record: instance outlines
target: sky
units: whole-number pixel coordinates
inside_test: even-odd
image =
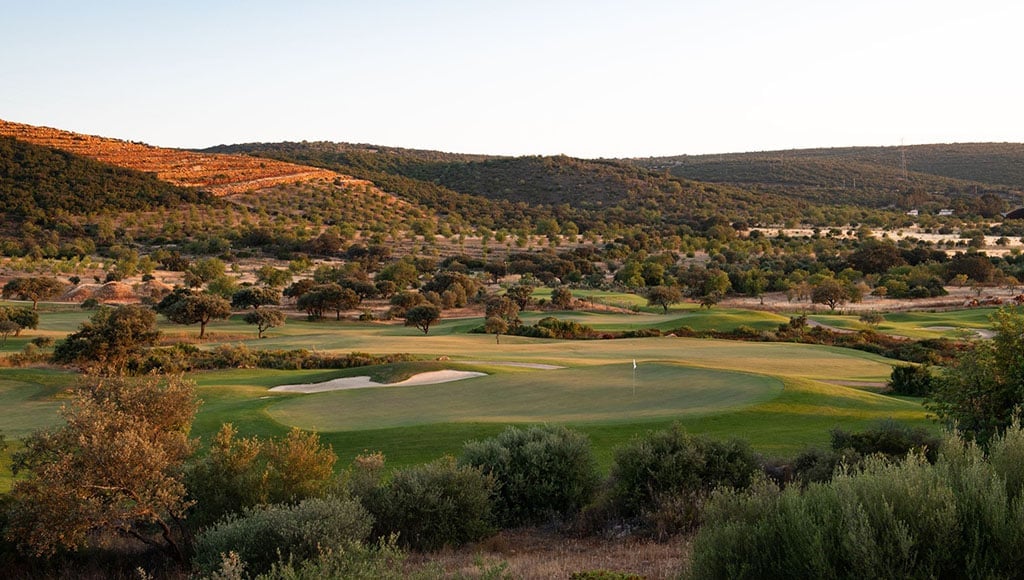
[[[1024,20],[1024,2],[1013,0],[857,0],[727,0],[629,1],[523,0],[203,1],[0,0],[0,119],[167,146],[193,148],[241,142],[321,140],[500,155],[568,155],[587,158],[656,156],[825,147],[963,142],[1024,142],[1024,75],[1020,74],[1020,27]]]

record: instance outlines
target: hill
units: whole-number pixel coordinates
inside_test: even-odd
[[[339,143],[297,143],[256,143],[216,147],[205,151],[241,153],[318,166],[344,172],[373,182],[383,189],[417,205],[421,205],[455,221],[496,228],[548,230],[553,227],[605,234],[627,227],[663,229],[667,224],[699,228],[726,213],[733,219],[759,219],[803,214],[810,202],[741,188],[704,184],[620,161],[579,159],[562,156],[488,157]]]
[[[988,193],[1014,202],[1024,186],[1024,144],[972,144],[925,145],[901,147],[857,147],[669,157],[635,159],[630,161],[648,169],[667,171],[678,176],[705,181],[779,188],[798,197],[816,197],[836,203],[851,203],[875,206],[895,205],[909,208],[929,203],[951,205],[954,200],[973,199]]]
[[[94,159],[115,166],[153,174],[159,179],[175,185],[198,188],[217,196],[256,190],[280,184],[314,180],[349,180],[352,178],[321,169],[264,159],[257,159],[240,155],[221,155],[197,153],[193,151],[156,147],[141,143],[94,136],[0,120],[0,135]]]
[[[178,206],[182,204],[202,202],[207,196],[193,188],[187,188],[166,183],[149,174],[119,167],[63,151],[22,141],[9,137],[0,136],[0,212],[8,216],[30,216],[61,211],[71,213],[89,213],[104,210],[136,211]]]

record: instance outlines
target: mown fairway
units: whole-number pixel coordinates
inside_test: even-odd
[[[897,312],[884,314],[884,320],[876,326],[869,325],[860,321],[858,315],[840,315],[818,314],[810,315],[809,319],[830,327],[853,330],[873,329],[883,333],[920,339],[937,338],[958,338],[974,336],[975,331],[986,330],[991,327],[990,317],[996,312],[997,308],[978,308],[977,309],[937,312]]]

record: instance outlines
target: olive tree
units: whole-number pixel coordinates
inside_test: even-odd
[[[15,297],[21,300],[30,300],[33,304],[32,310],[38,310],[38,301],[56,297],[65,286],[58,279],[51,277],[24,277],[11,280],[4,285],[2,292],[3,298]]]
[[[440,308],[431,304],[422,304],[409,309],[405,314],[405,326],[414,326],[423,331],[424,334],[428,334],[430,326],[440,319]]]
[[[188,435],[197,407],[193,384],[178,377],[149,377],[132,380],[124,377],[91,379],[75,390],[71,403],[61,410],[65,424],[58,428],[36,432],[24,441],[25,447],[13,457],[13,469],[17,476],[11,495],[7,537],[25,551],[38,556],[54,555],[60,549],[76,550],[109,540],[114,533],[159,549],[178,562],[184,562],[188,551],[184,517],[189,505],[181,469],[196,447]]]
[[[100,374],[121,374],[130,361],[142,354],[146,348],[154,345],[159,337],[159,332],[156,328],[156,315],[151,309],[135,305],[126,305],[115,308],[103,307],[87,321],[81,324],[78,330],[56,345],[53,356],[55,362],[63,364],[74,364]]]
[[[264,334],[266,330],[285,325],[286,317],[282,311],[275,309],[259,309],[246,314],[243,319],[245,323],[256,326],[258,331],[258,338],[264,338]]]
[[[156,310],[175,323],[187,325],[200,323],[200,339],[204,339],[206,326],[214,319],[226,319],[231,313],[230,303],[225,299],[219,296],[207,293],[196,293],[186,289],[179,289],[165,297],[156,307]]]
[[[654,286],[648,290],[647,294],[648,306],[661,306],[666,314],[671,305],[679,303],[683,298],[682,293],[676,286]]]

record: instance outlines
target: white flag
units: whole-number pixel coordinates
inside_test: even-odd
[[[633,369],[635,370],[637,368],[637,364],[635,359],[633,359]]]

